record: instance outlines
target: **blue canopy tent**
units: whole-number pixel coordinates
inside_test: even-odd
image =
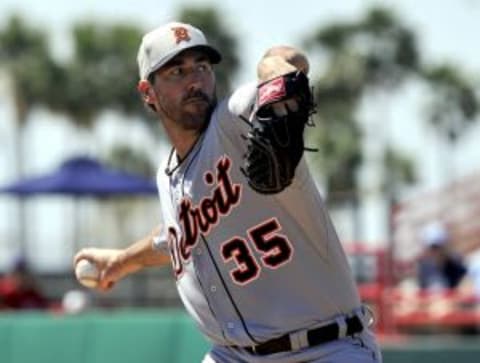
[[[0,193],[6,193],[15,195],[21,197],[27,197],[42,194],[59,194],[75,196],[86,196],[105,197],[117,195],[137,195],[141,194],[145,195],[158,193],[155,183],[148,179],[132,174],[108,168],[91,158],[87,157],[77,157],[66,161],[57,170],[50,174],[21,180],[0,189]]]
[[[106,198],[110,197],[143,195],[145,196],[157,194],[157,189],[154,181],[140,176],[106,167],[96,160],[89,157],[80,156],[67,160],[56,170],[49,174],[23,179],[6,186],[0,187],[0,193],[16,196],[23,199],[36,196],[49,195],[58,195],[71,196],[76,200],[83,197]],[[75,222],[74,242],[76,245],[78,235],[77,226]],[[20,241],[22,250],[24,250],[24,241]],[[25,224],[23,220],[19,223]],[[77,219],[76,215],[73,219]],[[25,228],[24,224],[21,228]]]

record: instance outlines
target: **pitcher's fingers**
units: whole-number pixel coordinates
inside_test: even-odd
[[[115,283],[117,279],[115,277],[115,268],[110,267],[110,269],[108,266],[106,267],[100,271],[99,282],[98,280],[99,283],[97,287],[100,291],[107,291],[111,289]]]
[[[126,276],[126,271],[124,266],[120,263],[118,263],[118,259],[113,262],[109,263],[102,269],[100,276],[100,285],[103,290],[110,290],[113,286],[115,284],[124,277]]]
[[[73,261],[74,267],[81,259],[85,259],[93,263],[95,263],[95,259],[94,258],[91,250],[87,248],[84,248],[75,254]]]
[[[97,289],[101,291],[106,292],[112,289],[116,283],[115,281],[108,279],[104,278],[100,278],[99,285],[98,283]]]

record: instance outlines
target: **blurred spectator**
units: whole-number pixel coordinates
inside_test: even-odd
[[[19,258],[13,265],[12,269],[7,274],[0,278],[0,307],[4,309],[11,309],[15,310],[22,309],[44,309],[48,307],[48,302],[39,289],[36,284],[35,279],[30,270],[25,259]]]
[[[443,224],[438,222],[432,222],[423,229],[421,235],[421,240],[425,247],[423,252],[418,261],[418,273],[417,277],[420,288],[434,290],[439,290],[456,288],[467,273],[467,269],[461,257],[450,250],[449,241],[449,235],[447,230]]]
[[[439,333],[465,334],[478,333],[478,322],[476,313],[471,307],[477,307],[472,301],[472,292],[480,294],[480,259],[467,261],[453,251],[452,241],[447,229],[442,223],[432,222],[422,229],[419,236],[423,246],[423,251],[417,261],[417,285],[404,285],[395,297],[394,315],[401,320],[404,331]]]

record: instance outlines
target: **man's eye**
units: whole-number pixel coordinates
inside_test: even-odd
[[[211,66],[207,63],[202,63],[197,66],[197,70],[201,72],[205,72],[209,71],[210,67]]]
[[[170,73],[171,75],[176,76],[181,76],[183,73],[182,69],[179,67],[175,68],[173,68]]]

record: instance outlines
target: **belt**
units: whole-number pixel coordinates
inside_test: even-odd
[[[272,339],[255,346],[247,347],[243,348],[251,354],[262,355],[267,355],[292,350],[292,346],[290,334],[286,334],[277,338]],[[316,346],[325,343],[333,341],[340,338],[340,325],[336,322],[306,331],[308,347]],[[345,319],[346,327],[345,336],[351,336],[362,331],[363,330],[363,326],[362,322],[358,316],[354,315]]]

